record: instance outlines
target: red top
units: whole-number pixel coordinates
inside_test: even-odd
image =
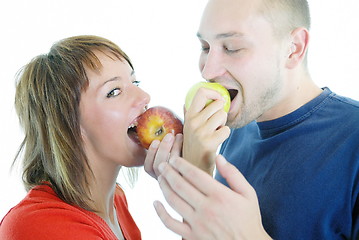
[[[113,232],[103,219],[94,213],[69,204],[59,198],[50,186],[44,185],[40,185],[29,191],[27,195],[20,203],[10,210],[0,223],[0,240],[61,240],[65,239],[82,240],[113,240],[117,239]],[[118,221],[126,240],[138,240],[142,238],[139,230],[129,212],[125,195],[122,189],[118,185],[115,195],[115,205]]]

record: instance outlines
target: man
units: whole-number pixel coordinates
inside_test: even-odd
[[[161,163],[158,168],[160,186],[168,202],[184,218],[183,223],[169,216],[161,204],[156,201],[155,206],[161,219],[167,227],[187,239],[326,239],[359,239],[359,127],[359,103],[337,95],[326,88],[316,86],[309,75],[306,63],[306,53],[308,48],[310,21],[308,3],[304,0],[209,0],[204,12],[198,32],[198,37],[202,45],[200,69],[205,80],[220,83],[230,90],[232,97],[231,108],[227,116],[222,110],[223,102],[218,94],[206,89],[199,91],[185,117],[183,156],[189,163],[178,157],[172,157],[168,163]],[[210,174],[216,162],[218,170],[215,179],[231,188],[226,188],[198,169],[194,165]],[[231,164],[227,164],[223,156],[216,157],[216,149],[229,134],[228,127],[232,128],[229,138],[223,144],[220,152]],[[216,99],[213,103],[204,108],[207,98]]]

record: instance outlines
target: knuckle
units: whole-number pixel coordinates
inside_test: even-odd
[[[146,171],[149,175],[152,171],[152,168],[148,165],[145,164],[144,167],[145,173]]]
[[[183,188],[182,184],[181,184],[177,182],[176,182],[172,184],[172,187],[175,192],[181,192]]]
[[[167,195],[166,198],[167,201],[169,205],[173,207],[176,203],[175,195],[171,193]]]
[[[228,115],[223,109],[221,112],[220,110],[220,115],[221,119],[226,119]]]

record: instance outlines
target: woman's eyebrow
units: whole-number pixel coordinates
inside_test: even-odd
[[[103,85],[107,84],[109,82],[115,81],[119,81],[123,79],[119,76],[114,76],[116,77],[111,78],[103,83]]]

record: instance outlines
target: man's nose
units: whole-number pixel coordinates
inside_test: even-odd
[[[223,63],[223,61],[221,57],[218,53],[213,52],[209,52],[208,54],[202,57],[200,65],[202,77],[207,80],[216,79],[216,78],[221,76],[226,72],[225,67]]]

